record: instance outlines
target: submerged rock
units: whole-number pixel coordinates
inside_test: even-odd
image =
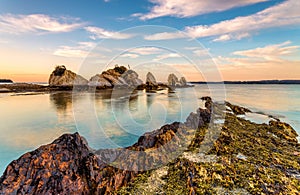
[[[56,66],[55,70],[52,72],[49,78],[49,86],[52,87],[71,87],[75,85],[87,85],[88,83],[88,81],[86,79],[79,75],[71,71],[66,69],[66,67],[62,65],[63,66]]]

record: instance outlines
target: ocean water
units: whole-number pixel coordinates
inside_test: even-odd
[[[203,103],[199,98],[203,96],[213,96],[220,99],[225,97],[227,101],[246,107],[256,112],[275,116],[292,125],[300,136],[300,85],[225,85],[227,86],[213,85],[209,86],[203,85],[197,85],[191,88],[176,89],[176,93],[168,93],[168,91],[163,90],[156,93],[150,93],[143,91],[130,91],[124,94],[117,91],[106,90],[95,93],[90,93],[54,92],[49,94],[39,93],[32,94],[30,93],[20,94],[0,93],[0,173],[2,173],[7,165],[13,160],[16,159],[26,152],[33,150],[44,144],[50,143],[56,138],[65,133],[69,133],[78,132],[86,138],[92,148],[114,148],[128,146],[136,142],[139,136],[146,132],[160,128],[162,125],[176,121],[184,121],[190,112],[194,112],[199,107],[203,107]],[[250,114],[243,117],[259,123],[267,122],[270,118],[261,114]]]

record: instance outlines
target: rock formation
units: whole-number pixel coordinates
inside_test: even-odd
[[[186,77],[181,77],[179,81],[176,75],[172,73],[172,75],[171,73],[168,77],[168,84],[169,86],[174,88],[175,87],[188,87],[187,82],[185,78]]]
[[[115,68],[104,71],[100,74],[98,74],[94,76],[90,79],[89,84],[90,86],[105,87],[136,87],[143,84],[142,80],[138,78],[138,74],[135,71],[131,70],[127,70],[127,68],[123,66],[116,66]]]
[[[143,81],[137,77],[139,76],[135,71],[131,70],[128,70],[124,72],[121,77],[125,80],[128,85],[131,86],[136,87],[143,84]]]
[[[88,81],[86,79],[79,75],[69,70],[68,71],[64,65],[60,66],[56,66],[55,70],[51,73],[49,80],[49,86],[52,87],[71,87],[75,85],[87,85],[88,83]]]
[[[218,110],[221,105],[212,101],[210,97],[204,97],[206,109],[199,108],[196,113],[191,113],[184,123],[175,122],[154,131],[148,132],[141,136],[135,144],[125,149],[130,151],[149,152],[163,147],[164,154],[153,156],[153,161],[141,159],[141,156],[126,156],[132,159],[130,166],[137,167],[136,171],[127,171],[110,166],[105,162],[112,162],[119,157],[125,165],[129,166],[121,150],[100,150],[95,153],[89,148],[86,140],[77,133],[63,135],[50,144],[41,147],[20,157],[9,164],[0,180],[0,194],[150,194],[201,194],[298,194],[300,183],[300,144],[295,140],[297,135],[290,125],[277,121],[271,121],[269,125],[265,124],[255,124],[232,113],[227,113],[225,120],[218,135],[213,135],[214,141],[207,153],[201,153],[200,146],[206,145],[205,138],[214,132],[208,132],[208,127],[214,128],[216,124],[208,124],[215,118],[210,113],[218,113],[224,109]],[[147,171],[138,171],[141,166],[149,163],[165,161],[164,156],[175,152],[169,142],[174,141],[176,147],[181,147],[184,143],[189,144],[177,156],[161,168]],[[234,108],[239,106],[230,105]]]
[[[102,74],[96,74],[95,76],[91,77],[90,82],[89,80],[89,85],[91,86],[95,86],[103,88],[107,88],[112,87],[112,85],[107,79],[106,80]]]
[[[179,82],[181,87],[183,87],[187,86],[187,82],[185,78],[186,77],[181,77]]]
[[[178,84],[178,79],[176,75],[172,73],[172,75],[171,73],[168,77],[168,85],[173,87],[177,86],[175,85]]]
[[[146,76],[146,85],[149,86],[157,86],[158,85],[154,76],[151,72],[148,72]]]

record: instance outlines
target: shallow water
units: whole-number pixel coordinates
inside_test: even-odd
[[[177,121],[184,121],[191,111],[195,111],[198,106],[203,107],[203,103],[199,98],[203,96],[212,96],[211,91],[216,91],[216,96],[221,97],[225,95],[227,100],[233,103],[247,107],[254,111],[273,115],[291,124],[297,131],[300,135],[300,85],[225,85],[226,93],[227,94],[223,94],[222,86],[216,85],[211,85],[210,91],[206,85],[197,85],[193,88],[177,89],[175,93],[169,93],[163,90],[156,93],[148,93],[144,91],[129,92],[125,94],[114,91],[107,90],[95,93],[83,93],[57,92],[49,94],[22,95],[8,94],[0,94],[0,140],[0,172],[3,172],[8,163],[17,158],[22,154],[44,144],[49,143],[64,133],[71,133],[77,131],[86,138],[92,148],[105,148],[122,147],[131,145],[137,141],[138,137],[147,131],[155,130],[165,124]],[[264,115],[248,115],[247,118],[260,123],[269,121]]]

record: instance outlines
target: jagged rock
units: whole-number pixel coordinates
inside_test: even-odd
[[[238,117],[234,114],[228,113],[220,134],[216,138],[207,156],[215,156],[216,160],[211,163],[200,163],[191,159],[195,154],[199,154],[199,148],[203,143],[205,137],[211,135],[207,128],[207,123],[213,118],[210,114],[215,112],[218,105],[208,97],[204,97],[208,102],[205,109],[199,108],[196,113],[190,114],[185,123],[176,122],[162,127],[154,131],[146,133],[139,138],[136,144],[122,149],[113,149],[100,150],[93,154],[85,139],[77,133],[63,135],[50,144],[40,147],[34,151],[27,153],[10,163],[0,179],[0,194],[138,194],[139,187],[144,187],[148,180],[151,171],[142,171],[141,167],[154,163],[161,163],[165,165],[166,172],[163,177],[163,183],[156,194],[216,194],[216,188],[222,188],[230,194],[241,192],[236,188],[241,188],[243,193],[258,194],[271,194],[275,192],[282,194],[297,194],[299,190],[299,164],[300,144],[285,136],[293,137],[298,136],[289,124],[276,121],[271,121],[269,125],[265,124],[256,124]],[[178,151],[171,148],[186,143],[191,145],[178,154],[174,160],[168,161],[168,155]],[[123,170],[106,164],[116,160],[126,166],[137,167],[132,171]],[[153,156],[153,158],[144,159],[143,154],[162,148],[162,152]],[[280,139],[279,131],[283,132],[284,139]],[[247,158],[240,158],[241,154],[246,154]],[[174,141],[175,145],[169,145],[170,141]],[[127,151],[139,151],[131,154]],[[186,141],[191,138],[191,142]],[[183,151],[185,155],[181,156]]]
[[[181,77],[179,81],[176,75],[172,73],[172,75],[171,73],[168,77],[168,85],[172,87],[188,87],[187,82],[185,78],[186,77]]]
[[[126,82],[129,86],[135,87],[143,84],[143,81],[137,77],[139,76],[135,71],[131,70],[128,70],[124,72],[121,76]]]
[[[107,71],[102,72],[102,74],[98,74],[94,76],[90,79],[89,85],[91,86],[104,87],[115,87],[113,86],[122,87],[135,87],[139,86],[143,84],[142,80],[138,78],[138,74],[135,71],[131,70],[127,70],[127,68],[123,66],[116,66],[115,68],[106,70]]]
[[[109,81],[104,78],[102,74],[96,74],[95,76],[91,77],[90,82],[89,80],[89,84],[90,86],[105,87],[112,87],[112,85]]]
[[[103,77],[110,82],[112,86],[126,86],[128,85],[124,79],[119,76],[121,75],[117,74],[113,74],[110,70],[110,72],[106,72],[102,73]]]
[[[146,85],[149,86],[157,86],[158,85],[154,76],[151,72],[148,72],[146,76]]]
[[[173,73],[169,75],[168,78],[168,85],[171,86],[175,87],[176,85],[177,83],[178,85],[178,79],[175,74],[174,75]]]
[[[0,179],[0,194],[95,194],[109,194],[110,191],[118,189],[121,185],[125,185],[134,175],[132,172],[119,170],[115,168],[108,166],[102,161],[96,155],[92,154],[84,138],[77,133],[73,134],[65,134],[60,137],[50,144],[41,147],[34,151],[25,154],[18,159],[9,164],[3,175]]]
[[[86,79],[79,75],[71,71],[66,69],[66,67],[62,65],[63,66],[56,66],[55,70],[51,73],[49,80],[49,86],[64,87],[70,87],[74,85],[87,85],[88,83],[88,81]]]

